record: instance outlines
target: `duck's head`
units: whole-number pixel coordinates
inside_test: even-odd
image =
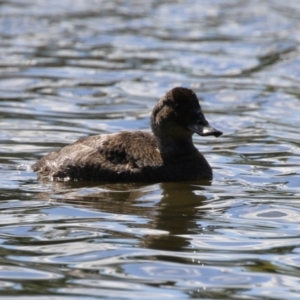
[[[151,127],[153,132],[156,137],[166,138],[167,137],[177,139],[183,139],[189,137],[194,133],[203,136],[207,136],[212,135],[218,138],[222,133],[222,132],[210,126],[204,116],[196,94],[191,89],[180,87],[176,87],[169,91],[161,98],[153,109],[151,117]]]

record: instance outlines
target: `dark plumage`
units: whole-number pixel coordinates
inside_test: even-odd
[[[202,180],[212,180],[212,170],[205,158],[195,147],[192,140],[193,133],[205,136],[212,135],[219,136],[223,133],[211,127],[204,116],[195,93],[190,89],[178,87],[169,91],[161,98],[153,109],[151,117],[151,126],[153,134],[140,131],[132,132],[126,131],[113,134],[106,134],[82,138],[70,145],[64,147],[58,151],[48,154],[32,165],[32,169],[38,173],[40,177],[51,177],[57,180],[94,180],[114,182],[156,182]]]

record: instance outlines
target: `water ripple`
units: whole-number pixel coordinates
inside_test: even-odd
[[[300,251],[299,220],[300,170],[299,107],[299,1],[216,0],[212,1],[179,0],[162,3],[158,1],[82,1],[78,0],[52,1],[11,0],[1,2],[0,17],[0,144],[0,250],[1,254],[0,273],[1,299],[158,299],[299,299],[299,255]],[[149,115],[158,98],[175,86],[188,86],[196,92],[206,117],[211,124],[225,133],[217,139],[194,136],[194,142],[214,169],[214,180],[209,183],[109,184],[86,182],[62,182],[38,181],[29,166],[43,155],[85,136],[127,130],[149,130]]]

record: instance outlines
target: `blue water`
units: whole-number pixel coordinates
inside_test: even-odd
[[[155,1],[12,0],[0,2],[0,299],[40,300],[99,299],[287,299],[300,299],[300,92],[299,88],[300,76],[300,5],[299,1],[259,0]],[[149,118],[153,105],[166,91],[175,86],[190,87],[196,92],[209,123],[225,133],[219,138],[194,136],[194,142],[213,167],[214,179],[210,184],[183,183],[123,184],[39,181],[29,166],[42,156],[84,136],[128,130],[149,130]]]

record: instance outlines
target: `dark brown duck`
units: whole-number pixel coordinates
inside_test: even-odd
[[[196,133],[202,136],[219,136],[223,133],[211,127],[205,118],[196,95],[192,90],[186,88],[178,87],[172,89],[161,98],[153,109],[151,117],[151,126],[153,134],[140,131],[133,132],[125,131],[113,134],[106,134],[82,138],[70,145],[64,147],[58,151],[50,153],[31,166],[40,177],[49,177],[55,180],[95,180],[113,182],[160,182],[206,180],[212,180],[212,169],[204,157],[193,144],[192,135]]]

